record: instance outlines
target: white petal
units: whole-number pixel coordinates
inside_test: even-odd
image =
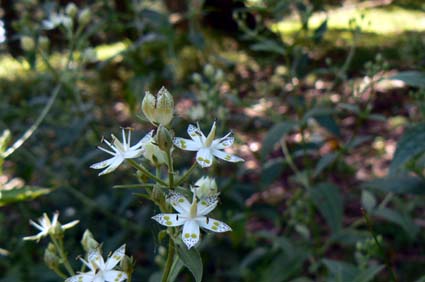
[[[234,142],[234,137],[230,137],[231,133],[231,132],[225,136],[219,139],[215,139],[212,144],[212,147],[216,149],[222,150],[222,149],[230,147]]]
[[[92,282],[94,278],[94,274],[91,272],[87,273],[84,273],[76,275],[66,279],[65,282]]]
[[[191,205],[187,199],[182,194],[171,191],[167,196],[167,201],[172,205],[174,209],[184,216],[189,214],[190,212],[190,207]]]
[[[136,158],[142,155],[143,151],[143,149],[141,148],[139,149],[129,149],[123,153],[123,157],[126,159],[129,159]]]
[[[105,265],[105,269],[107,270],[111,270],[112,269],[121,261],[125,254],[125,244],[121,246],[116,250],[114,252],[107,260]]]
[[[213,210],[215,209],[218,203],[218,201],[217,196],[210,196],[200,201],[197,206],[197,215],[200,216],[204,216],[208,214]]]
[[[208,167],[212,165],[213,160],[213,156],[209,148],[203,148],[198,151],[196,156],[196,160],[201,167]]]
[[[90,166],[90,168],[97,169],[102,169],[106,167],[111,165],[116,159],[115,155],[114,157],[111,158],[94,164]]]
[[[127,279],[127,275],[125,272],[121,271],[114,270],[111,270],[104,272],[103,276],[106,281],[115,282],[119,282],[123,281]]]
[[[197,143],[202,143],[205,138],[206,138],[202,132],[199,128],[191,124],[190,123],[187,129],[187,132],[191,138],[191,139]]]
[[[153,134],[153,130],[149,132],[140,140],[140,141],[130,148],[134,149],[138,149],[141,148],[152,139]]]
[[[229,162],[242,162],[245,160],[241,158],[240,157],[229,154],[223,151],[217,150],[218,149],[213,149],[212,152],[213,155],[216,156],[216,157]]]
[[[99,173],[99,175],[103,175],[111,172],[115,170],[124,160],[125,159],[120,156],[116,156],[115,158],[114,156],[114,160],[112,164],[104,170]]]
[[[196,220],[200,227],[207,229],[211,231],[220,233],[223,232],[231,231],[232,229],[226,224],[220,221],[207,217],[198,217],[194,220]]]
[[[183,150],[192,151],[198,151],[202,146],[203,145],[199,142],[197,142],[187,139],[177,137],[173,139],[173,142],[175,146]]]
[[[187,221],[187,217],[181,216],[180,214],[172,213],[161,213],[163,214],[158,214],[152,217],[152,219],[156,220],[159,223],[165,226],[172,227],[184,225],[183,224]]]
[[[44,232],[41,232],[37,234],[32,236],[27,236],[22,239],[25,240],[34,240],[38,241],[43,237],[47,235],[48,234],[44,234]]]
[[[182,234],[182,239],[188,248],[189,249],[196,245],[198,243],[200,235],[200,231],[198,223],[194,220],[189,220],[184,224]]]
[[[98,249],[96,250],[91,250],[88,255],[88,261],[90,265],[92,265],[93,268],[91,269],[101,269],[101,270],[105,269],[105,265],[104,260],[100,253]]]
[[[66,230],[67,229],[71,228],[79,223],[79,220],[75,220],[66,224],[62,225],[62,229]]]

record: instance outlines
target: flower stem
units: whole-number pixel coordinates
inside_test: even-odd
[[[190,168],[185,173],[177,182],[175,185],[176,186],[178,186],[185,181],[186,181],[186,180],[191,174],[195,168],[196,168],[197,164],[195,161]]]
[[[174,173],[173,162],[170,150],[168,150],[167,154],[168,166],[168,170],[169,184],[169,188],[172,189],[174,188]]]
[[[54,244],[57,250],[57,252],[62,260],[62,262],[64,266],[70,275],[74,277],[75,273],[72,267],[69,262],[66,254],[64,248],[62,239],[56,239],[54,235],[50,236],[52,241]]]
[[[174,259],[175,248],[173,238],[172,240],[171,235],[169,239],[169,243],[167,259],[163,274],[161,282],[167,282]]]
[[[160,184],[166,186],[168,186],[169,185],[158,177],[149,172],[149,171],[140,164],[139,164],[135,161],[131,159],[127,159],[128,164],[129,163],[135,168],[145,175],[154,180]]]

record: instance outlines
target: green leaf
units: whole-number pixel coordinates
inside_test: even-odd
[[[17,188],[9,190],[0,190],[0,207],[7,205],[12,203],[19,202],[26,200],[31,200],[41,196],[49,193],[52,191],[51,189],[33,186],[25,186],[21,188]]]
[[[405,71],[398,73],[398,74],[391,77],[388,79],[395,80],[400,80],[410,86],[423,88],[424,86],[425,88],[425,74],[424,72],[414,71]]]
[[[275,144],[281,140],[283,136],[287,134],[293,129],[296,124],[297,123],[286,121],[285,122],[281,122],[274,125],[269,131],[264,139],[262,146],[262,150],[261,155],[263,159],[274,149]]]
[[[273,40],[263,40],[263,41],[251,45],[250,48],[251,50],[256,51],[262,51],[274,53],[278,54],[283,55],[286,53],[284,48],[277,42]]]
[[[416,194],[418,195],[425,194],[425,180],[418,177],[406,175],[401,175],[397,176],[392,176],[371,180],[363,183],[361,187],[364,188],[370,187],[371,188],[375,188],[381,191],[394,193],[401,194]]]
[[[178,256],[186,267],[187,267],[192,274],[195,279],[196,282],[200,282],[202,281],[203,269],[202,260],[200,255],[197,249],[193,248],[189,250],[184,246],[177,244],[176,243],[176,248]]]
[[[412,240],[416,237],[419,231],[419,228],[418,228],[410,217],[410,216],[406,214],[402,214],[394,210],[387,208],[380,208],[372,212],[372,216],[373,215],[377,217],[383,218],[400,226],[405,231],[407,236]]]
[[[322,41],[323,37],[327,30],[327,27],[328,19],[326,18],[314,32],[313,37],[314,42],[316,43],[320,43]]]
[[[404,168],[407,162],[421,153],[425,152],[425,124],[418,124],[406,130],[401,139],[397,144],[397,148],[390,166],[390,174],[394,174],[398,171]]]
[[[315,168],[314,172],[314,176],[316,177],[325,169],[335,162],[339,154],[337,153],[339,152],[332,152],[330,153],[325,155],[320,159]]]
[[[380,272],[384,269],[384,265],[373,265],[362,271],[354,278],[353,282],[367,282],[372,281],[373,278]]]
[[[276,159],[272,159],[264,164],[261,172],[261,176],[260,181],[263,187],[267,187],[268,186],[276,180],[281,174],[286,165],[283,158],[274,158]]]
[[[298,247],[295,252],[291,253],[282,252],[273,258],[271,262],[267,265],[263,272],[262,277],[259,281],[275,282],[280,282],[285,281],[290,278],[300,273],[302,269],[302,266],[307,257],[307,253]]]
[[[362,270],[358,268],[352,264],[340,261],[325,259],[321,260],[330,273],[332,279],[327,281],[342,282],[368,282],[372,280],[384,267],[383,265],[374,265],[370,266],[366,269]]]
[[[182,269],[184,265],[184,264],[180,258],[178,257],[180,256],[175,256],[173,263],[171,267],[170,272],[168,278],[168,282],[173,282],[177,279],[178,275]]]
[[[316,207],[324,218],[331,229],[334,233],[338,233],[342,229],[343,211],[343,200],[340,191],[338,187],[330,183],[323,183],[311,188],[309,192],[312,200]]]

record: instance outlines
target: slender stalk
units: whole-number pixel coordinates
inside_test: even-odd
[[[161,282],[167,282],[169,277],[170,272],[174,259],[175,248],[173,238],[172,240],[171,235],[169,239],[168,253],[166,263],[163,274]]]
[[[362,208],[361,207],[361,211],[364,218],[368,227],[369,231],[371,234],[375,243],[379,249],[381,253],[385,258],[385,263],[390,272],[391,279],[393,282],[397,282],[398,280],[395,273],[390,261],[389,257],[385,255],[385,252],[374,231],[373,232],[373,227],[368,215],[366,211]]]
[[[41,113],[33,125],[29,128],[27,130],[16,142],[3,153],[1,157],[3,158],[7,158],[9,156],[17,149],[21,146],[29,139],[45,118],[47,114],[50,110],[55,100],[59,93],[61,88],[61,84],[58,84],[53,91],[46,105],[43,109]]]
[[[168,150],[167,154],[168,168],[169,186],[170,189],[174,189],[174,173],[173,162],[170,150]]]
[[[68,276],[61,271],[57,268],[51,268],[51,270],[52,270],[60,277],[64,279],[66,279]]]
[[[190,170],[187,170],[183,176],[179,179],[175,185],[176,186],[178,186],[185,181],[186,181],[186,180],[191,174],[196,167],[197,166],[197,162],[195,161],[189,169]]]
[[[75,274],[75,273],[72,267],[69,262],[66,254],[64,250],[63,241],[62,239],[56,239],[55,236],[51,235],[51,239],[57,250],[57,252],[62,260],[64,266],[68,272],[70,276],[74,276]]]
[[[131,165],[142,173],[146,176],[154,180],[160,184],[166,186],[170,185],[169,184],[165,182],[158,177],[149,172],[149,171],[140,164],[139,164],[135,161],[131,159],[127,159],[127,162],[131,164]]]

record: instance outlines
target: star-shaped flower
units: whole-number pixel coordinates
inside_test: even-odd
[[[102,147],[98,146],[98,150],[99,149],[113,156],[113,157],[108,159],[104,161],[99,162],[89,166],[94,169],[105,169],[98,174],[101,175],[109,173],[116,169],[125,159],[130,159],[139,157],[143,153],[144,149],[144,145],[152,139],[153,130],[144,137],[136,144],[130,147],[131,129],[128,130],[128,136],[126,140],[125,129],[122,129],[122,137],[123,141],[122,143],[112,134],[112,145],[108,140],[104,139],[102,140],[114,151],[111,151]]]
[[[80,259],[90,270],[90,271],[83,273],[78,274],[69,278],[64,281],[67,282],[120,282],[125,280],[128,278],[126,273],[118,270],[113,270],[116,266],[123,258],[125,254],[125,245],[122,245],[108,258],[106,262],[104,260],[98,249],[90,251],[88,255],[88,262],[81,258]]]
[[[164,213],[156,215],[151,218],[163,225],[169,227],[179,226],[183,225],[182,238],[183,241],[189,249],[198,243],[200,236],[200,227],[211,231],[220,233],[222,232],[231,231],[231,228],[226,224],[220,221],[205,216],[210,213],[217,205],[218,201],[216,196],[207,197],[198,203],[197,199],[194,195],[192,204],[191,205],[184,196],[175,192],[170,192],[168,199],[169,202],[178,213]]]
[[[216,123],[214,122],[210,131],[207,138],[200,129],[198,124],[197,128],[191,124],[188,127],[187,131],[192,140],[181,138],[176,136],[173,141],[174,145],[183,150],[192,151],[197,151],[196,160],[200,166],[204,167],[208,167],[212,165],[213,160],[213,156],[229,162],[238,162],[245,161],[241,158],[227,153],[222,150],[229,147],[234,143],[234,138],[230,136],[231,132],[221,138],[215,139]]]
[[[57,225],[60,225],[63,230],[65,230],[71,228],[80,222],[78,221],[80,220],[76,220],[66,224],[62,225],[61,226],[59,221],[58,220],[59,214],[57,211],[53,216],[52,220],[51,221],[45,212],[42,217],[37,221],[40,223],[33,222],[35,221],[30,220],[30,224],[37,228],[40,232],[38,234],[31,236],[24,237],[23,240],[34,240],[38,241],[42,238],[45,237],[54,232]]]

